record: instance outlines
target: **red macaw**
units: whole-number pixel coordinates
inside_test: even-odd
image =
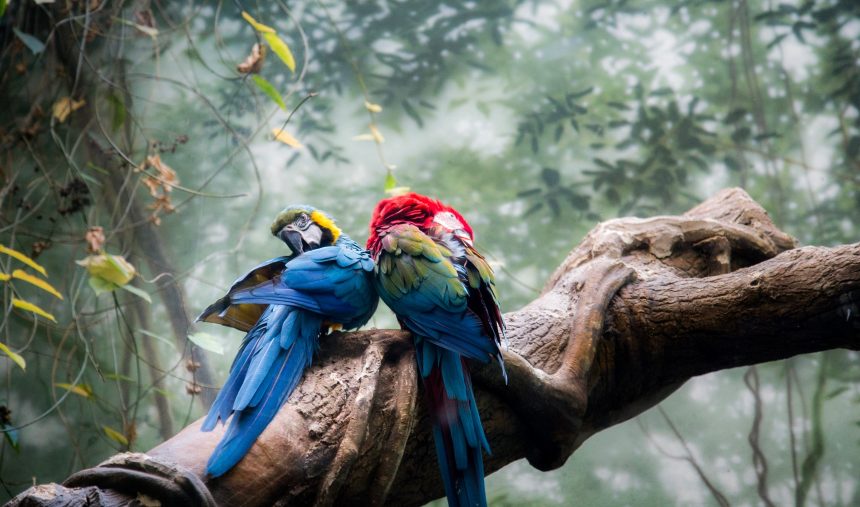
[[[409,330],[413,336],[418,367],[432,418],[437,456],[449,506],[486,506],[482,450],[490,450],[480,419],[465,358],[486,362],[496,358],[504,371],[500,348],[504,332],[504,324],[497,299],[492,269],[474,247],[472,228],[455,209],[423,195],[410,193],[380,200],[373,213],[367,247],[376,262],[375,285],[379,296],[396,314],[402,328]]]

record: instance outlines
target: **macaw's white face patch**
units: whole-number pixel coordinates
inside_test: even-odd
[[[464,229],[464,225],[456,218],[454,214],[448,211],[443,211],[445,212],[440,212],[434,215],[433,222],[438,224],[444,227],[450,231],[455,231],[459,230]]]

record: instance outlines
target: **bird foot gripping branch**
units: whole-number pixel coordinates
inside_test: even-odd
[[[472,369],[476,397],[493,453],[484,459],[487,474],[525,456],[539,469],[558,467],[587,437],[649,409],[694,375],[834,348],[860,349],[857,303],[860,295],[860,243],[832,248],[794,248],[795,241],[775,227],[763,209],[738,188],[722,192],[682,216],[611,220],[595,227],[561,265],[538,298],[520,310],[505,315],[510,350],[503,352],[510,383],[505,387],[494,364]],[[218,505],[260,505],[282,504],[419,505],[445,494],[437,473],[428,416],[419,395],[410,335],[401,331],[375,330],[323,336],[317,364],[308,370],[291,403],[286,404],[233,472],[204,484]],[[203,478],[206,460],[222,434],[198,432],[199,421],[147,453],[151,458]],[[103,498],[135,498],[134,481],[89,482],[77,479],[74,489],[61,492],[71,505],[83,505],[67,495],[80,495],[86,485],[98,485]],[[13,505],[38,505],[47,505],[33,488],[13,501]],[[78,475],[95,477],[100,466]],[[115,467],[110,474],[135,474]],[[101,505],[119,505],[111,499]]]

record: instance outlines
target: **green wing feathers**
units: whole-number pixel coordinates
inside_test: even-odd
[[[449,259],[451,252],[443,246],[436,243],[429,237],[412,225],[401,225],[392,228],[382,240],[382,252],[378,260],[377,269],[379,273],[378,280],[381,289],[388,298],[399,299],[406,297],[415,298],[415,304],[421,306],[422,299],[431,300],[452,311],[464,307],[466,303],[467,289],[458,276],[457,271]]]

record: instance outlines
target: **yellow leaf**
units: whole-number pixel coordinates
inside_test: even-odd
[[[285,42],[275,33],[262,33],[263,38],[268,44],[272,50],[285,64],[292,72],[295,72],[296,65],[294,57],[291,51]]]
[[[375,124],[370,124],[369,126],[370,132],[372,137],[375,142],[380,143],[384,142],[384,138],[381,133],[378,129]]]
[[[284,130],[282,129],[273,129],[272,132],[274,139],[283,143],[291,147],[298,149],[302,148],[304,146],[296,138]]]
[[[12,277],[24,281],[42,289],[47,292],[62,300],[63,297],[55,288],[45,281],[27,273],[20,269],[15,269],[12,274]]]
[[[378,104],[365,101],[364,104],[367,110],[373,113],[379,113],[383,110],[382,109],[381,105]]]
[[[0,245],[0,252],[8,255],[20,261],[34,269],[40,273],[47,278],[47,274],[44,268],[32,259],[26,255],[16,250]]]
[[[0,272],[0,281],[4,281],[3,282],[7,281],[11,279],[11,275],[4,273]]]
[[[76,101],[68,97],[62,97],[55,102],[52,107],[52,115],[61,123],[65,122],[69,115],[74,111],[82,107],[86,104],[85,100]]]
[[[126,447],[129,443],[127,438],[123,434],[116,430],[106,425],[102,426],[104,432],[108,437],[122,445]]]
[[[1,342],[0,343],[0,351],[4,352],[7,356],[19,366],[22,370],[26,370],[26,362],[23,357],[9,349],[8,346]]]
[[[247,12],[243,10],[242,16],[254,29],[261,33],[275,33],[274,29],[266,25],[262,24],[258,22]]]
[[[135,276],[136,272],[135,268],[124,257],[108,254],[89,255],[85,259],[74,261],[79,265],[85,268],[91,276],[99,278],[112,283],[118,286],[126,285]]]
[[[36,305],[32,303],[12,297],[12,305],[20,309],[34,313],[52,321],[56,323],[56,320],[53,315],[47,312]]]
[[[85,398],[91,398],[93,394],[91,387],[85,384],[79,384],[75,385],[67,383],[55,383],[54,385],[60,388],[65,389],[70,392],[76,394]]]

